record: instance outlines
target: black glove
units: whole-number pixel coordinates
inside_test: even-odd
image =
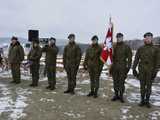
[[[153,72],[151,77],[153,77],[150,79],[154,80],[157,74],[157,71],[155,71]]]
[[[135,70],[133,70],[133,75],[136,77],[138,77],[138,72]]]

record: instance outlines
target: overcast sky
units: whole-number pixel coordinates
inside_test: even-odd
[[[86,42],[90,42],[90,38],[96,33],[99,37],[102,42],[105,38],[105,34],[107,30],[108,22],[110,14],[111,14],[114,24],[115,32],[121,32],[125,34],[125,39],[141,38],[145,32],[151,31],[155,36],[159,36],[160,32],[160,0],[0,0],[0,37],[10,37],[14,35],[21,37],[27,38],[27,33],[28,29],[36,29],[40,30],[40,37],[48,37],[53,36],[57,38],[67,38],[68,33],[75,33],[76,35],[77,41]]]

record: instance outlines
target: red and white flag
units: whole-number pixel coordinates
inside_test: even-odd
[[[111,18],[110,18],[108,31],[107,31],[105,40],[103,44],[103,49],[101,55],[101,57],[100,57],[103,63],[105,64],[107,61],[108,64],[112,64],[112,53],[113,49],[112,51],[113,47],[112,45],[113,41],[112,43],[113,37],[113,25],[111,21]]]

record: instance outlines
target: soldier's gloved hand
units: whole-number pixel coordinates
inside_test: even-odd
[[[154,71],[152,74],[152,78],[150,79],[154,80],[157,74],[157,71]]]
[[[133,75],[136,77],[138,77],[138,73],[134,68],[133,73]]]

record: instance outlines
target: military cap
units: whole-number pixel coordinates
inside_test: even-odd
[[[75,38],[75,34],[69,34],[68,39],[73,38],[71,37]]]
[[[18,38],[14,36],[10,39],[13,40],[18,40]]]
[[[56,39],[52,37],[48,40],[50,41],[54,41],[55,43]]]
[[[91,38],[92,42],[94,40],[98,40],[98,36],[96,35],[95,35]]]
[[[116,39],[117,38],[123,37],[123,34],[121,33],[117,33],[116,35]]]
[[[145,37],[149,36],[153,37],[153,34],[150,32],[148,32],[144,34],[144,38],[147,38]]]

